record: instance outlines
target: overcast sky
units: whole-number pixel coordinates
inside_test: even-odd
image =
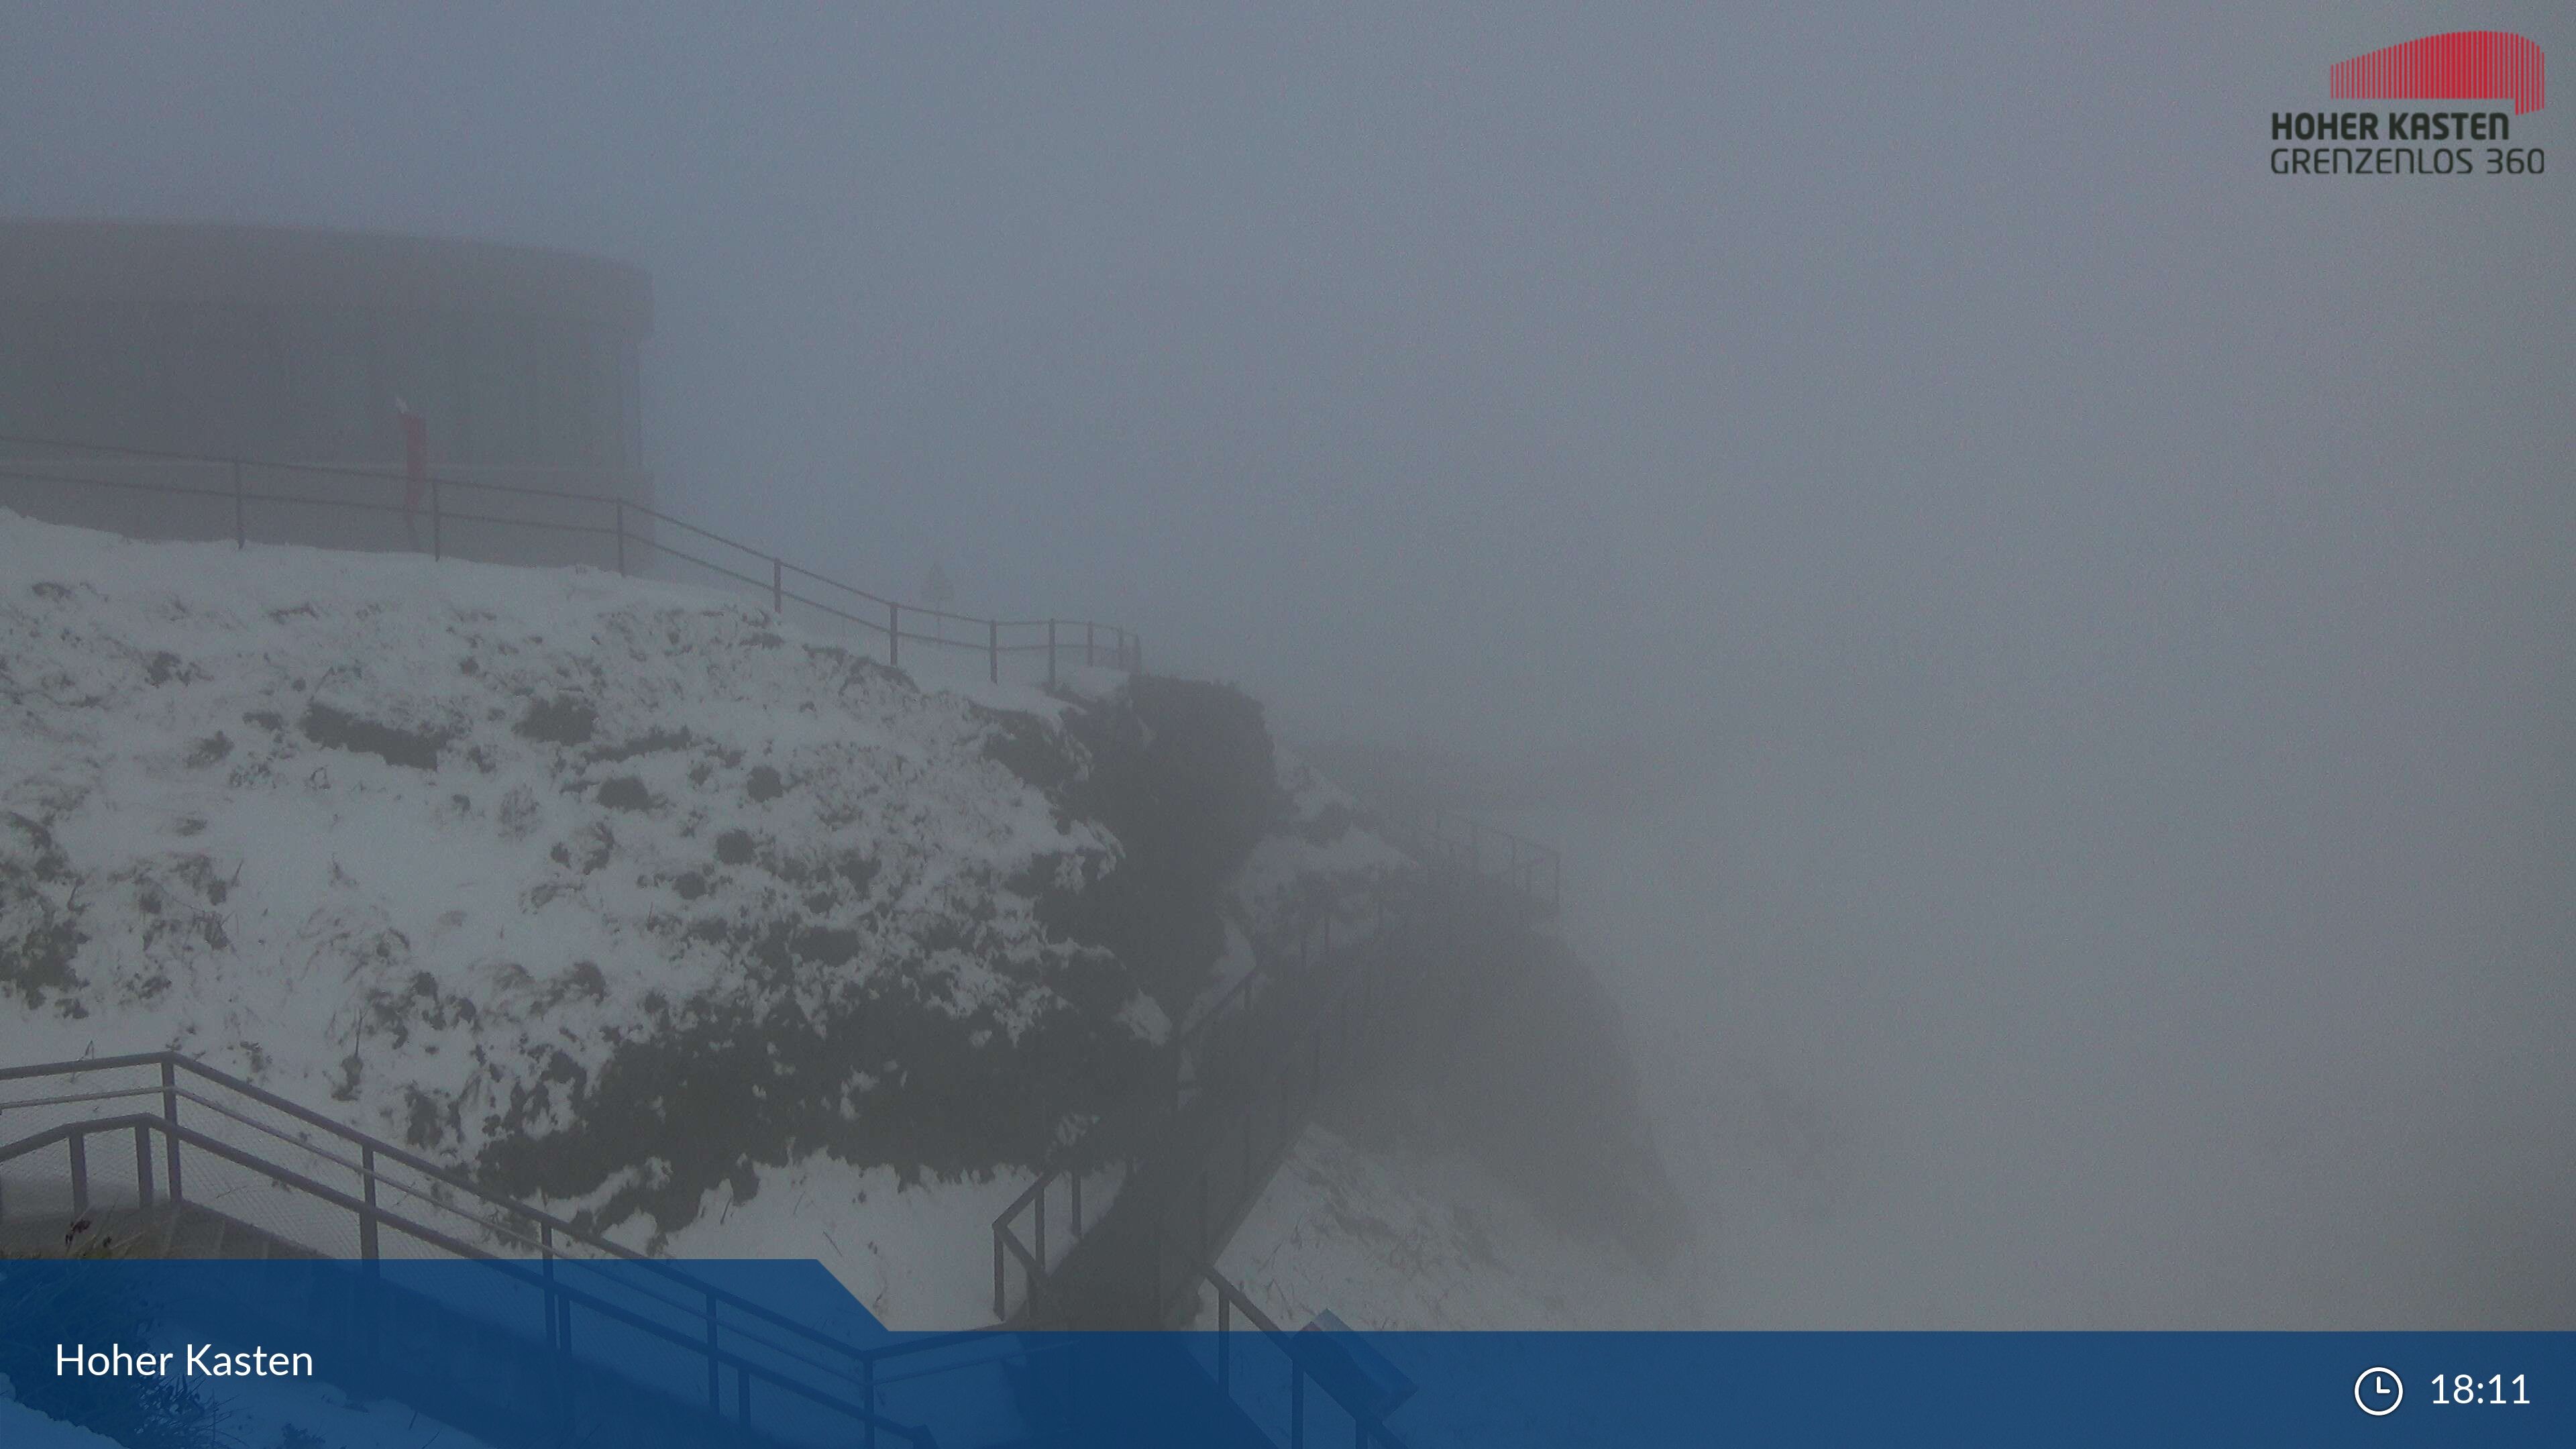
[[[2357,1195],[2470,1174],[2490,1215],[2576,1222],[2565,1042],[2576,929],[2576,424],[2576,150],[2566,104],[2517,120],[2515,140],[2565,152],[2544,178],[2287,178],[2268,173],[2270,112],[2325,107],[2328,63],[2446,27],[2494,23],[2576,55],[2563,5],[2067,6],[1390,8],[386,6],[117,7],[15,5],[0,26],[0,212],[288,222],[457,234],[605,252],[653,273],[660,323],[647,355],[647,446],[672,504],[869,586],[909,593],[938,558],[968,611],[1085,614],[1141,627],[1159,665],[1251,682],[1291,733],[1423,734],[1522,761],[1579,743],[1668,793],[1654,820],[1598,842],[1588,900],[1619,917],[1640,1003],[1755,1011],[1830,1064],[1917,1057],[1875,1085],[2045,1135],[2061,1101],[2095,1185],[2049,1209],[2098,1223],[2159,1181],[2172,1224],[2258,1211],[2244,1168],[2176,1137],[2140,1166],[2102,1127],[2123,1112],[2259,1113],[2308,1163],[2278,1194],[2291,1224]],[[2497,1236],[2427,1185],[2403,1215],[2352,1229],[2374,1252]],[[1864,1004],[1779,994],[1828,956]],[[1718,1115],[1724,1082],[1666,1074],[1675,1113]],[[2480,1297],[2413,1296],[2473,1316],[2514,1269],[2488,1253]]]

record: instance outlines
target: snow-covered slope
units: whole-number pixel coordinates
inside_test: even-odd
[[[140,543],[0,516],[0,1062],[176,1047],[368,1129],[474,1167],[502,1187],[575,1208],[638,1242],[747,1209],[764,1176],[869,1170],[895,1220],[951,1215],[973,1222],[1169,1032],[1168,1017],[1117,953],[1042,924],[1041,911],[1120,868],[1123,844],[1016,772],[1031,734],[1076,774],[1088,758],[1054,724],[1073,704],[1026,689],[930,690],[723,596],[601,575],[295,549]],[[875,1297],[884,1308],[972,1320],[972,1271],[947,1284]],[[827,1254],[813,1223],[793,1242],[701,1229],[694,1247]],[[972,1202],[940,1215],[894,1189],[961,1178]],[[867,1240],[866,1215],[835,1185],[845,1239]]]
[[[929,689],[729,596],[603,575],[297,549],[137,543],[0,515],[0,1063],[177,1047],[348,1122],[425,1150],[633,1244],[683,1255],[816,1256],[881,1317],[905,1327],[968,1326],[988,1313],[991,1220],[1061,1145],[1123,1100],[1184,1018],[1324,913],[1343,934],[1365,930],[1372,895],[1416,869],[1330,781],[1270,744],[1255,705],[1220,688],[1078,671],[1060,694],[960,681]],[[1476,1160],[1311,1131],[1225,1262],[1286,1319],[1331,1305],[1356,1322],[1422,1327],[1659,1320],[1653,1296],[1619,1250],[1568,1242]]]
[[[1314,1125],[1302,1133],[1268,1189],[1218,1260],[1218,1269],[1283,1326],[1299,1327],[1327,1309],[1357,1328],[1384,1330],[1682,1329],[1698,1321],[1701,1286],[1670,1264],[1646,1262],[1615,1242],[1575,1239],[1541,1217],[1523,1197],[1468,1156],[1423,1143],[1357,1142],[1328,1126]],[[1204,1327],[1215,1327],[1213,1301],[1203,1308]]]

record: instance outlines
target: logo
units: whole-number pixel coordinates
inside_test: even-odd
[[[2329,96],[2334,99],[2441,100],[2470,99],[2510,99],[2516,116],[2544,108],[2546,92],[2545,57],[2540,47],[2526,37],[2506,32],[2462,31],[2424,37],[2347,60],[2329,68]]]
[[[2513,145],[2513,118],[2542,110],[2546,103],[2546,57],[2537,43],[2519,34],[2497,31],[2457,31],[2416,38],[2328,66],[2329,99],[2407,103],[2472,101],[2498,103],[2470,109],[2428,109],[2409,104],[2381,111],[2290,111],[2271,114],[2271,169],[2279,175],[2494,176],[2545,174],[2546,158],[2543,149]]]

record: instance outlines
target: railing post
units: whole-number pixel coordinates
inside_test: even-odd
[[[1047,684],[1050,689],[1055,688],[1057,681],[1057,621],[1051,617],[1047,622]]]
[[[876,1413],[877,1407],[876,1362],[874,1357],[862,1358],[863,1405],[869,1414],[864,1431],[866,1449],[876,1449],[877,1437]]]
[[[721,1415],[720,1367],[716,1300],[711,1290],[706,1296],[706,1317],[707,1388],[710,1412]]]
[[[246,547],[245,504],[242,460],[237,458],[230,461],[232,498],[237,550]]]
[[[778,556],[772,556],[773,570],[773,612],[782,619],[784,610],[783,581],[783,562]]]
[[[988,677],[991,682],[998,683],[998,621],[988,620]]]
[[[1290,1449],[1302,1449],[1304,1426],[1304,1385],[1305,1375],[1302,1365],[1292,1358],[1291,1430]]]
[[[555,1266],[552,1245],[552,1227],[550,1223],[540,1223],[540,1234],[543,1290],[547,1323],[547,1340],[550,1348],[561,1348],[561,1317],[554,1288]]]
[[[993,1295],[994,1315],[997,1322],[1007,1318],[1005,1284],[1005,1249],[1003,1240],[1004,1224],[997,1222],[994,1228],[993,1249]]]
[[[617,572],[622,576],[627,572],[626,553],[625,502],[621,499],[614,500],[615,516],[615,555]]]
[[[443,511],[441,481],[433,476],[429,481],[429,489],[432,521],[433,559],[443,559]]]
[[[1046,1215],[1045,1210],[1047,1193],[1042,1181],[1035,1199],[1034,1216],[1035,1255],[1039,1269],[1043,1270],[1050,1265],[1046,1250]]]
[[[888,606],[889,667],[899,667],[899,647],[900,639],[899,606],[889,601]]]
[[[68,1140],[71,1181],[73,1196],[73,1214],[76,1219],[87,1215],[89,1204],[86,1157],[86,1133],[75,1133]]]
[[[1163,1270],[1165,1241],[1163,1216],[1158,1211],[1153,1219],[1152,1246],[1152,1271],[1150,1287],[1150,1302],[1158,1321],[1164,1301],[1163,1286]]]
[[[1231,1295],[1220,1289],[1218,1295],[1220,1304],[1217,1349],[1219,1386],[1230,1394],[1230,1366]]]
[[[1077,1240],[1083,1231],[1081,1174],[1078,1168],[1070,1173],[1070,1207],[1071,1213],[1070,1232]]]
[[[181,1144],[176,1130],[178,1126],[178,1098],[175,1086],[175,1063],[165,1059],[161,1065],[164,1119],[171,1130],[165,1133],[166,1171],[169,1199],[175,1207],[182,1199],[181,1164]]]
[[[379,1257],[379,1245],[377,1215],[377,1180],[373,1143],[361,1143],[361,1164],[363,1176],[363,1200],[365,1205],[360,1216],[360,1242],[362,1259],[374,1263]]]
[[[1086,666],[1097,666],[1096,650],[1096,623],[1086,621],[1085,632]]]
[[[149,1210],[154,1206],[153,1173],[148,1128],[139,1125],[134,1128],[135,1154],[139,1204],[142,1209]]]

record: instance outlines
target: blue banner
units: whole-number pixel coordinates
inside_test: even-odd
[[[1484,1446],[1773,1444],[2500,1445],[2576,1444],[2576,1333],[1356,1333],[1328,1320],[1301,1331],[1173,1334],[890,1333],[814,1263],[559,1261],[515,1262],[0,1261],[0,1443],[44,1443],[37,1429],[59,1425],[63,1444],[328,1446],[785,1445],[1281,1445]]]

